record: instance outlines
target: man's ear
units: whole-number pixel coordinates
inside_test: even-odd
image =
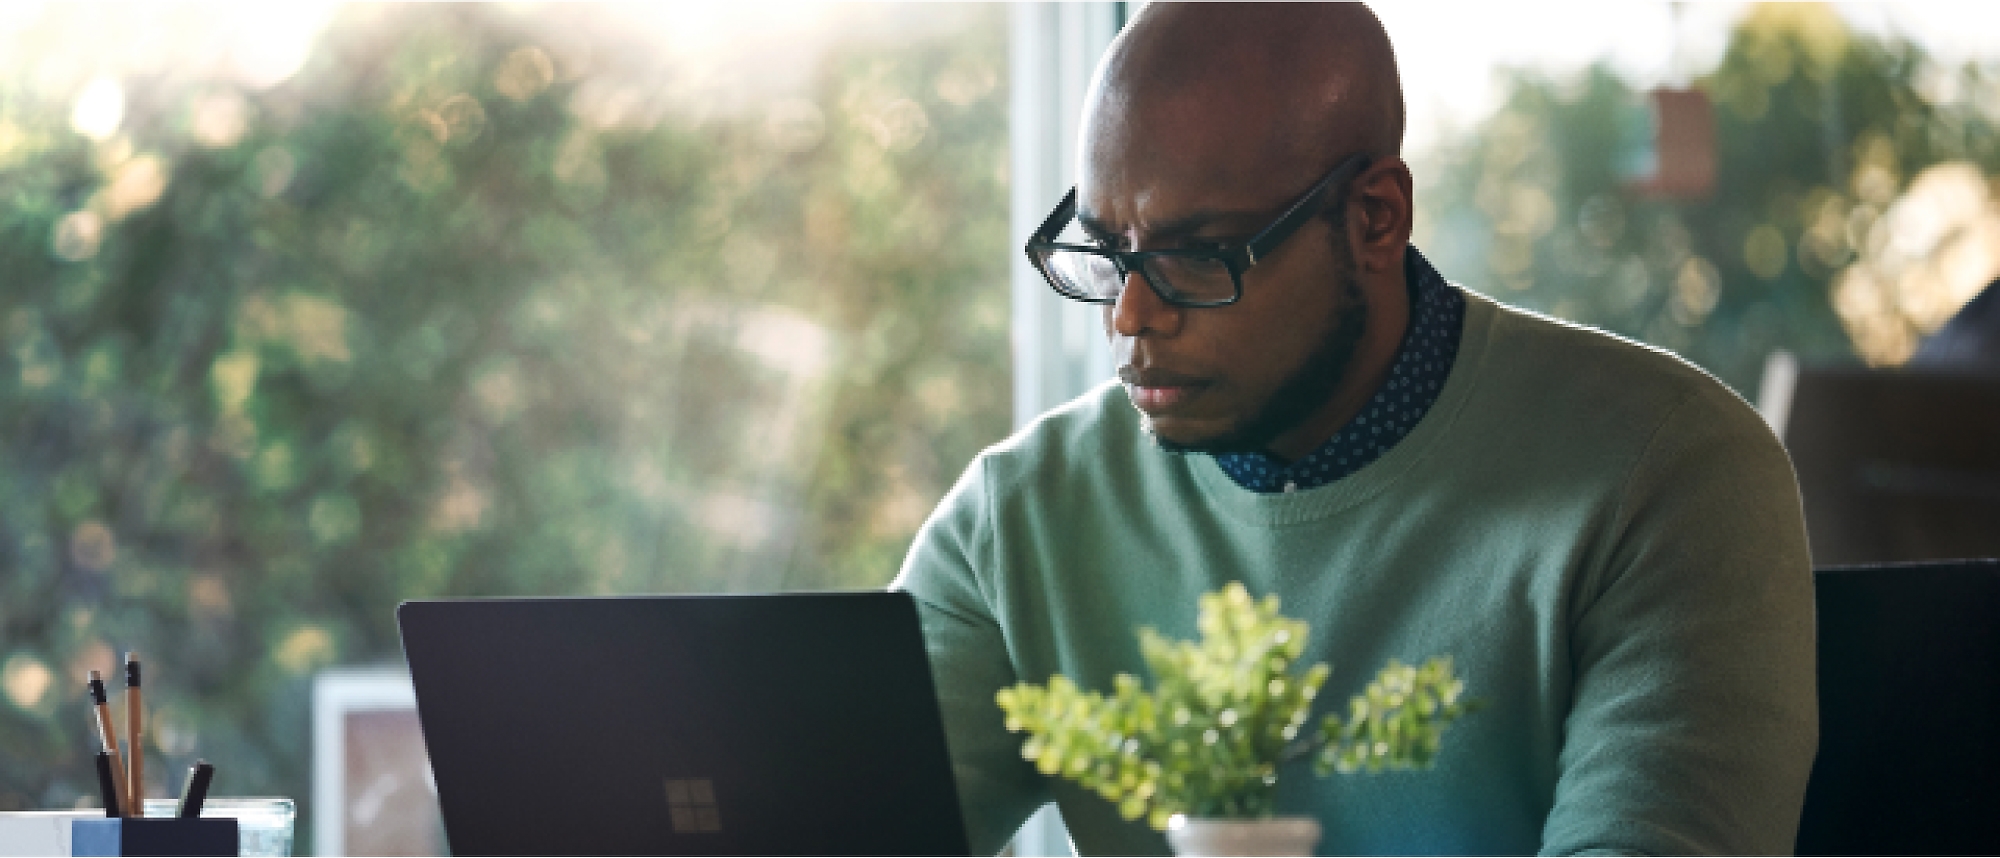
[[[1401,158],[1392,156],[1378,161],[1356,178],[1356,202],[1359,208],[1359,217],[1355,219],[1353,233],[1357,267],[1364,271],[1400,270],[1409,241],[1413,222],[1413,179],[1409,167]]]

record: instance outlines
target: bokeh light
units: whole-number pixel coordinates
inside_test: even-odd
[[[9,656],[0,668],[0,690],[4,690],[10,703],[22,709],[32,710],[40,708],[54,682],[54,675],[47,665],[33,655],[18,652]]]
[[[1944,324],[1956,311],[2000,275],[2000,197],[1994,193],[1994,181],[1978,165],[1960,160],[1926,167],[1878,216],[1873,209],[1856,214],[1862,224],[1859,258],[1840,273],[1833,286],[1833,304],[1862,358],[1875,365],[1899,365],[1909,358],[1922,338]]]

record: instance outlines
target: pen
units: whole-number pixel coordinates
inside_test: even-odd
[[[127,688],[126,697],[127,733],[126,748],[129,772],[127,777],[128,799],[124,804],[133,811],[132,816],[140,817],[144,816],[144,758],[141,739],[144,718],[142,701],[140,664],[135,653],[127,651],[125,667]]]
[[[106,817],[120,818],[122,804],[114,781],[111,754],[101,750],[95,754],[98,778]]]
[[[115,792],[121,799],[130,794],[126,784],[123,760],[119,749],[118,734],[109,708],[104,684],[99,671],[89,670],[87,676],[87,687],[92,700],[98,728],[104,752],[108,755]],[[129,808],[121,801],[121,816],[129,816]]]
[[[214,772],[214,767],[204,760],[199,760],[190,769],[184,784],[177,814],[178,818],[198,818]]]

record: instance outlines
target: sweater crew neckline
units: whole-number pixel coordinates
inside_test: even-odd
[[[1278,527],[1320,520],[1369,501],[1397,482],[1440,441],[1446,437],[1472,393],[1484,368],[1491,329],[1500,316],[1490,298],[1458,285],[1465,298],[1465,313],[1457,358],[1436,401],[1409,434],[1373,462],[1330,484],[1289,492],[1270,494],[1251,491],[1235,483],[1211,456],[1180,456],[1207,501],[1233,518],[1249,524]]]

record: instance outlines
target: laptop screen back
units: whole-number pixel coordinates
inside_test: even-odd
[[[913,603],[907,594],[877,592],[728,596],[465,600],[405,603],[399,621],[451,851],[457,854],[963,854],[966,846],[939,715]]]

